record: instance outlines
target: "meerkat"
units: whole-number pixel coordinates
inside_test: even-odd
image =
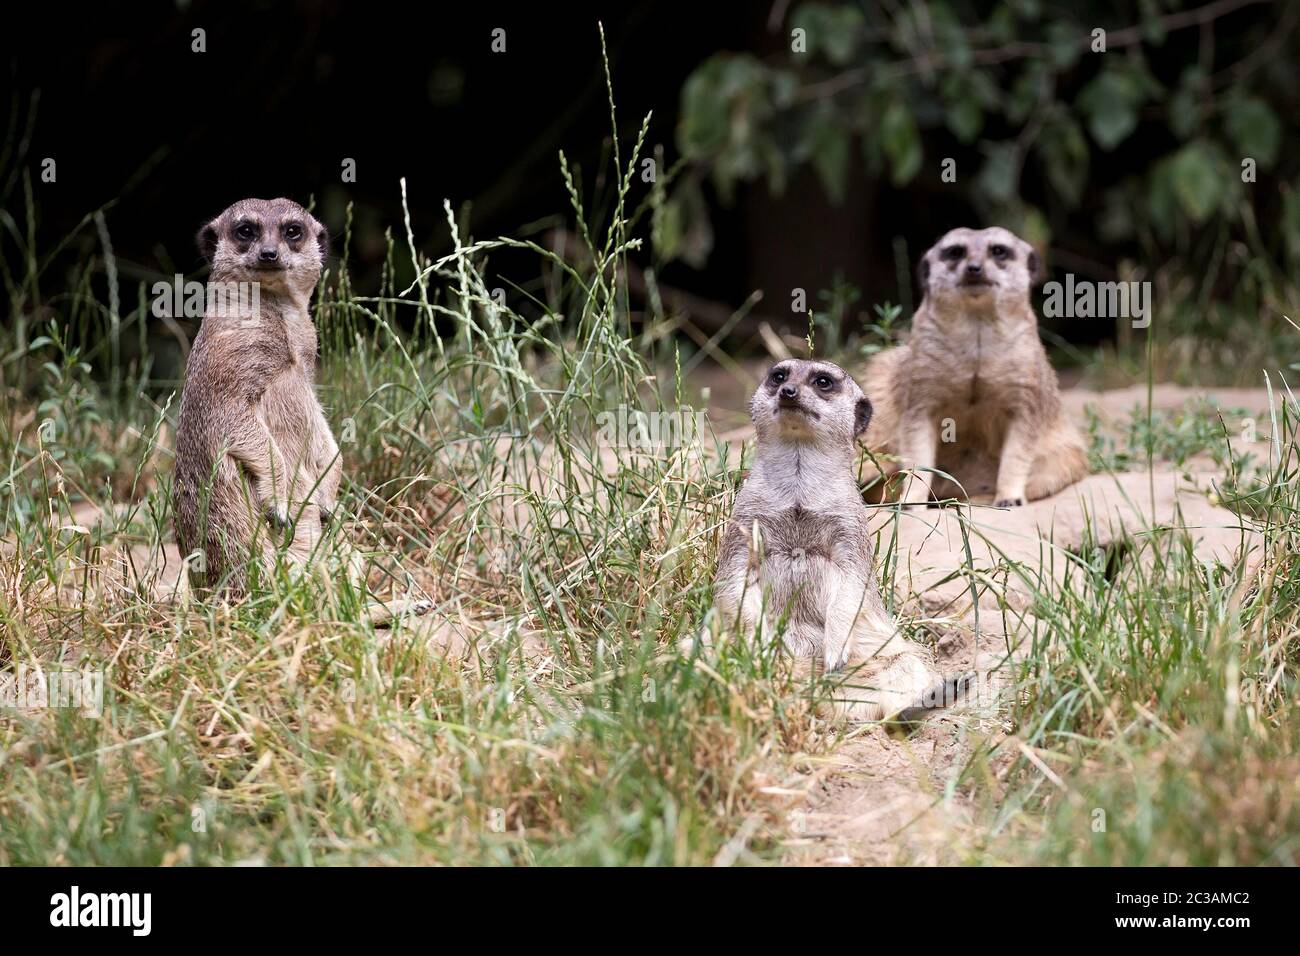
[[[309,558],[335,508],[342,470],[338,447],[313,388],[317,339],[309,302],[329,247],[326,229],[300,205],[288,199],[248,199],[235,203],[201,229],[198,247],[211,265],[209,288],[256,290],[256,295],[227,298],[218,309],[210,303],[190,352],[178,420],[174,477],[175,530],[183,555],[199,550],[204,560],[191,563],[191,581],[198,590],[219,587],[235,596],[244,590],[248,560],[269,557],[277,540],[283,538],[288,560],[302,564]]]
[[[869,513],[854,476],[855,439],[866,430],[872,416],[872,405],[851,377],[831,362],[793,359],[774,364],[750,400],[750,413],[758,434],[754,464],[742,486],[723,537],[714,586],[714,602],[723,626],[770,640],[784,619],[784,646],[794,657],[818,660],[826,672],[843,672],[862,693],[850,694],[846,714],[863,720],[913,719],[941,701],[951,704],[954,684],[944,690],[925,648],[902,635],[885,607],[876,580],[868,521]]]
[[[1088,474],[1087,451],[1078,429],[1062,414],[1057,378],[1038,335],[1038,321],[1029,296],[1041,275],[1040,259],[1032,246],[1007,230],[997,227],[978,230],[959,228],[946,233],[922,258],[918,272],[923,296],[907,344],[877,354],[864,375],[865,390],[878,412],[864,440],[883,478],[903,468],[913,470],[901,496],[905,503],[920,503],[935,498],[991,496],[996,507],[1011,507],[1051,495]]]

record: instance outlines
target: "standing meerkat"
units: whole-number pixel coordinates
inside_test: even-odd
[[[885,477],[903,468],[914,470],[902,496],[906,503],[919,503],[935,497],[991,495],[997,507],[1010,507],[1050,495],[1088,474],[1087,452],[1080,432],[1062,413],[1056,377],[1040,339],[1029,292],[1040,278],[1040,260],[1032,246],[1003,228],[955,229],[944,235],[923,257],[918,271],[923,294],[907,344],[879,353],[866,368],[865,389],[878,412],[864,442],[871,451],[897,457],[897,462],[878,462]],[[925,469],[934,469],[955,477],[960,486]]]
[[[750,412],[758,434],[754,464],[740,491],[721,545],[713,596],[723,627],[770,638],[785,619],[784,643],[793,656],[820,660],[826,672],[844,671],[849,690],[846,713],[861,719],[913,718],[941,701],[951,703],[952,682],[943,690],[926,649],[903,636],[886,610],[876,580],[867,509],[854,477],[855,440],[869,425],[873,407],[856,383],[839,366],[817,360],[786,360],[773,366],[750,400]]]
[[[214,307],[212,296],[189,357],[178,420],[174,477],[175,529],[183,555],[200,549],[204,561],[191,564],[191,582],[202,591],[219,586],[236,595],[245,590],[247,561],[270,558],[276,538],[285,540],[288,560],[301,565],[311,556],[335,507],[341,475],[340,452],[313,388],[317,342],[309,302],[329,247],[326,229],[297,203],[287,199],[248,199],[235,203],[200,231],[197,243],[211,266],[209,293],[215,288],[255,290],[252,296],[238,298],[242,308]]]

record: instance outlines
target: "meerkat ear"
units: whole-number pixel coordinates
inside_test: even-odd
[[[857,401],[855,408],[855,437],[863,434],[867,429],[873,414],[873,407],[869,399],[864,396]]]
[[[924,299],[928,293],[928,281],[930,273],[930,265],[928,260],[928,256],[923,256],[918,264],[917,271],[917,277],[920,290],[921,298]]]
[[[1039,285],[1044,280],[1044,271],[1041,259],[1037,251],[1031,247],[1027,256],[1027,266],[1031,287]]]
[[[216,227],[217,220],[214,220],[202,227],[196,238],[198,249],[206,261],[211,264],[215,256],[218,243],[218,231]]]
[[[327,228],[321,223],[313,218],[316,229],[316,237],[322,261],[329,256],[329,243],[330,237]]]

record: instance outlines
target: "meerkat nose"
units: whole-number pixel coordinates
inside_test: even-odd
[[[971,262],[967,264],[966,271],[971,274],[979,274],[982,270],[982,264],[978,262]]]
[[[276,261],[278,258],[278,251],[274,248],[265,248],[259,251],[259,261]]]
[[[779,393],[782,398],[794,398],[797,394],[797,389],[795,386],[787,384],[781,388]]]

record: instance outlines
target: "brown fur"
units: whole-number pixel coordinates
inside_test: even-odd
[[[1003,228],[951,230],[925,254],[920,270],[924,295],[907,344],[876,355],[865,373],[865,390],[877,412],[864,441],[886,477],[904,468],[916,469],[902,496],[910,504],[930,497],[993,500],[1000,507],[1014,506],[1053,494],[1087,474],[1087,452],[1077,428],[1062,415],[1056,376],[1037,333],[1037,318],[1030,301],[1030,290],[1039,277],[1039,259],[1031,246]],[[925,469],[951,474],[955,482]]]
[[[256,314],[209,309],[191,350],[179,414],[174,480],[175,530],[183,555],[203,551],[203,572],[192,563],[191,582],[199,589],[219,587],[234,595],[244,591],[250,557],[269,564],[276,543],[283,542],[289,561],[304,564],[320,541],[322,526],[334,510],[341,474],[339,450],[313,388],[317,342],[309,308],[328,244],[325,229],[298,204],[286,199],[246,199],[231,206],[201,231],[198,243],[212,265],[209,283],[257,283],[261,306]]]

